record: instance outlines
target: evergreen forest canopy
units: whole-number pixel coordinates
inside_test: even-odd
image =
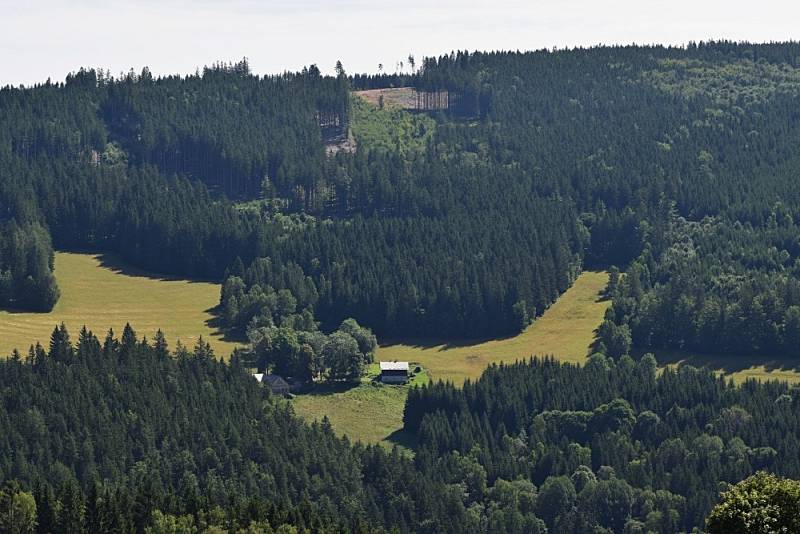
[[[131,328],[101,340],[83,330],[74,344],[62,324],[49,344],[0,363],[0,530],[27,517],[23,532],[263,531],[538,532],[686,532],[703,527],[722,490],[761,469],[798,479],[798,388],[779,383],[731,385],[710,372],[686,367],[657,374],[652,356],[629,356],[660,348],[800,357],[800,188],[800,44],[709,42],[680,48],[632,46],[518,53],[456,53],[426,60],[411,76],[320,74],[318,68],[259,78],[245,62],[215,65],[193,75],[155,78],[146,70],[113,78],[104,71],[80,70],[62,82],[0,91],[0,307],[48,311],[60,296],[52,271],[54,248],[108,251],[153,272],[221,280],[220,315],[227,328],[249,335],[250,348],[222,365],[202,342],[192,351],[138,338]],[[539,359],[488,369],[482,378],[459,389],[443,383],[410,392],[404,430],[417,438],[414,458],[337,439],[327,423],[307,427],[253,381],[246,369],[252,365],[300,377],[356,378],[375,351],[375,336],[497,336],[517,333],[544,311],[583,268],[610,267],[610,309],[599,330],[597,353],[582,368]],[[424,122],[393,113],[410,128],[390,142],[373,142],[351,90],[411,85],[432,105]],[[354,151],[332,147],[348,131],[361,132]],[[723,509],[711,521],[729,521]]]
[[[485,532],[652,532],[670,534],[702,527],[721,489],[761,469],[800,478],[798,456],[800,390],[779,382],[734,385],[708,371],[686,367],[657,374],[652,355],[635,362],[628,355],[616,361],[597,354],[583,367],[537,359],[489,368],[482,378],[459,389],[443,383],[412,390],[405,409],[405,428],[419,439],[415,457],[337,438],[326,421],[309,426],[294,416],[288,404],[257,385],[236,354],[228,364],[218,360],[202,339],[192,351],[179,345],[172,353],[160,331],[152,341],[140,339],[128,325],[118,339],[111,331],[101,340],[84,328],[74,344],[64,325],[54,329],[48,349],[37,345],[24,357],[17,353],[0,362],[0,527],[10,532],[297,532]],[[736,501],[717,512],[714,521],[737,521]]]
[[[321,75],[316,67],[276,76],[254,77],[245,62],[211,66],[194,75],[155,78],[146,70],[114,78],[102,71],[81,70],[60,83],[0,90],[0,215],[7,225],[44,229],[0,248],[1,299],[12,308],[49,309],[59,295],[47,268],[50,248],[111,250],[137,266],[165,273],[227,280],[220,311],[229,328],[243,332],[262,326],[293,326],[293,317],[306,311],[329,329],[351,316],[381,336],[496,336],[517,333],[553,302],[583,267],[617,265],[627,272],[613,292],[614,307],[602,332],[605,351],[619,356],[632,348],[684,348],[705,351],[796,354],[800,332],[796,186],[800,76],[797,43],[760,45],[713,42],[678,48],[633,46],[519,53],[457,53],[424,60],[415,75],[348,76],[340,66],[335,77]],[[450,109],[432,111],[435,130],[422,132],[415,148],[362,142],[355,151],[326,151],[325,143],[348,128],[353,117],[350,90],[400,84],[412,85],[426,95],[447,92]],[[277,312],[272,297],[283,289],[291,292],[296,309]]]

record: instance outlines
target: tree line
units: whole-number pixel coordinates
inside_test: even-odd
[[[41,225],[36,222],[20,225],[14,219],[0,224],[0,306],[8,308],[50,311],[59,298],[59,291],[52,272],[54,256],[49,234]]]

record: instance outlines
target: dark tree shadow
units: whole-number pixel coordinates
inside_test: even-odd
[[[7,307],[0,305],[0,311],[13,315],[22,314],[37,314],[46,315],[53,312],[52,310],[48,311],[38,310],[19,308],[12,305]]]
[[[96,254],[101,267],[108,269],[117,274],[134,277],[139,277],[159,281],[184,281],[190,283],[219,283],[219,280],[215,280],[210,278],[192,277],[159,273],[134,266],[115,254],[109,253]]]
[[[388,348],[399,345],[407,346],[418,349],[427,350],[439,347],[438,351],[444,351],[457,348],[462,348],[475,346],[494,341],[502,341],[514,338],[520,333],[503,336],[455,339],[439,338],[396,339],[389,339],[382,341],[381,348]]]
[[[203,311],[211,316],[205,321],[205,325],[212,329],[211,336],[222,341],[242,344],[246,344],[248,340],[246,336],[243,332],[225,327],[221,314],[221,307],[218,305]]]
[[[763,366],[767,372],[778,371],[800,371],[800,359],[787,356],[751,355],[733,355],[705,354],[687,351],[671,350],[639,350],[636,355],[640,357],[645,353],[650,352],[654,354],[659,366],[674,365],[691,365],[697,367],[705,367],[716,370],[720,370],[727,374],[731,374],[749,369],[756,366]]]
[[[403,429],[398,429],[385,438],[387,442],[412,451],[416,448],[418,441],[416,435]]]

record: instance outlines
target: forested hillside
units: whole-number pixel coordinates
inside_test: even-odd
[[[316,66],[276,76],[253,76],[246,62],[213,65],[188,76],[153,77],[148,70],[114,77],[100,70],[80,70],[62,82],[0,89],[0,307],[48,311],[60,297],[53,273],[53,248],[109,252],[152,272],[222,281],[218,319],[233,334],[246,334],[251,344],[222,365],[205,344],[168,351],[162,335],[149,343],[130,330],[99,340],[85,330],[74,345],[63,326],[54,331],[49,349],[35,347],[0,364],[0,531],[24,515],[39,532],[283,531],[474,532],[686,532],[702,527],[721,491],[760,469],[798,478],[798,389],[780,383],[731,385],[710,372],[685,366],[657,373],[653,356],[632,356],[656,349],[779,356],[792,363],[800,345],[800,188],[800,44],[710,42],[678,48],[632,46],[518,53],[455,53],[425,60],[414,75],[348,75],[339,63],[335,76],[323,76]],[[595,353],[582,368],[539,359],[491,368],[463,389],[440,383],[410,392],[405,413],[405,430],[417,439],[413,458],[336,439],[327,423],[306,427],[249,376],[249,366],[303,378],[358,379],[381,337],[478,338],[515,334],[534,320],[587,268],[608,267],[610,308],[599,330]],[[401,85],[419,89],[420,109],[367,108],[350,91]],[[342,138],[355,141],[346,151],[333,146]]]
[[[270,397],[235,356],[228,365],[219,361],[202,341],[191,351],[179,346],[171,352],[160,332],[151,342],[140,338],[127,326],[118,339],[110,332],[102,341],[84,329],[74,345],[64,325],[54,329],[48,349],[36,346],[25,356],[16,353],[0,365],[0,528],[16,532],[286,532],[289,524],[305,532],[588,532],[686,532],[702,524],[722,489],[761,468],[798,478],[798,390],[785,384],[749,382],[738,388],[709,372],[687,367],[657,375],[654,358],[611,360],[597,354],[584,367],[539,360],[489,368],[481,379],[460,389],[442,383],[411,392],[405,411],[405,428],[419,438],[415,459],[374,446],[365,448],[335,437],[327,422],[308,426],[295,417],[285,400]]]
[[[5,219],[38,222],[50,230],[55,247],[114,251],[130,262],[157,272],[204,277],[238,276],[247,282],[244,295],[227,293],[222,303],[229,326],[244,331],[253,319],[265,318],[270,311],[256,305],[263,291],[291,289],[302,310],[308,308],[325,324],[334,325],[354,315],[382,334],[474,334],[511,333],[525,325],[569,286],[579,267],[584,240],[571,201],[534,194],[512,168],[504,171],[460,156],[448,146],[439,157],[432,141],[410,154],[382,146],[325,158],[324,137],[330,130],[347,128],[349,107],[348,82],[342,71],[337,78],[322,77],[315,67],[296,74],[262,78],[250,75],[246,63],[211,67],[194,76],[153,79],[147,71],[115,79],[101,72],[81,71],[62,84],[47,84],[30,89],[4,88],[0,94],[6,123],[0,145],[0,170],[7,178],[1,199]],[[233,205],[226,197],[260,199],[253,209]],[[273,263],[271,272],[247,265],[265,256]],[[456,250],[461,261],[449,262]]]
[[[553,532],[632,532],[687,532],[702,526],[722,487],[763,469],[797,478],[800,474],[798,459],[798,390],[776,382],[765,384],[749,381],[739,388],[708,371],[686,366],[657,375],[655,359],[649,354],[637,362],[626,356],[616,362],[596,354],[582,368],[545,359],[490,367],[479,380],[460,389],[441,383],[410,392],[405,411],[405,427],[419,438],[415,463],[425,471],[444,470],[446,480],[463,482],[468,503],[479,504],[483,495],[491,494],[487,484],[498,487],[501,481],[523,481],[538,488],[536,513]],[[511,531],[513,518],[505,517]]]
[[[180,346],[171,354],[162,335],[150,344],[127,327],[119,338],[110,333],[102,340],[82,330],[74,347],[64,326],[54,329],[48,350],[37,345],[24,359],[17,354],[0,363],[0,477],[11,494],[27,493],[35,498],[31,523],[41,533],[111,532],[171,532],[169,524],[212,532],[232,531],[271,532],[285,524],[316,532],[359,532],[388,531],[388,525],[422,525],[418,513],[442,526],[450,520],[444,508],[432,514],[436,502],[454,501],[443,483],[424,480],[408,460],[376,448],[355,447],[336,437],[327,424],[308,426],[293,415],[285,403],[272,398],[234,358],[229,365],[216,360],[209,347],[201,342],[192,352]],[[34,531],[11,518],[6,507],[0,505],[0,530],[19,532]],[[438,495],[433,502],[417,499],[421,494]]]
[[[425,60],[417,74],[401,76],[322,76],[314,66],[299,73],[264,77],[251,75],[246,62],[209,67],[192,76],[155,78],[146,70],[115,78],[102,71],[82,70],[61,83],[0,90],[0,158],[2,218],[20,225],[38,224],[49,230],[55,247],[114,251],[143,268],[188,276],[241,278],[244,291],[222,295],[227,325],[243,332],[271,314],[260,293],[286,290],[328,328],[352,316],[384,336],[496,336],[517,332],[546,308],[583,266],[618,265],[637,288],[619,290],[606,332],[628,333],[634,346],[783,353],[792,349],[798,298],[794,283],[798,246],[792,234],[797,215],[798,92],[797,43],[756,45],[719,42],[677,47],[615,47],[522,53],[459,53]],[[348,89],[381,87],[408,83],[429,94],[447,90],[450,105],[389,142],[376,120],[406,127],[414,122],[397,115],[353,114]],[[39,297],[12,298],[16,306],[48,308],[57,294],[40,269],[30,274]],[[326,154],[324,142],[348,129],[355,115],[358,150]],[[765,325],[766,339],[744,333],[738,322]],[[41,266],[49,253],[45,238],[35,250]],[[17,287],[28,273],[8,275]],[[734,343],[726,332],[741,332]]]
[[[622,285],[613,291],[614,305],[603,333],[605,348],[617,356],[633,347],[691,349],[705,352],[796,355],[798,320],[798,245],[795,228],[800,204],[795,181],[798,173],[800,72],[797,68],[800,49],[797,44],[748,45],[722,42],[691,45],[684,49],[626,47],[520,54],[456,54],[428,60],[415,82],[424,91],[444,90],[463,96],[451,112],[454,117],[479,118],[482,128],[465,128],[496,165],[514,165],[535,178],[533,189],[541,195],[571,198],[592,237],[583,254],[585,264],[615,264],[628,270]]]

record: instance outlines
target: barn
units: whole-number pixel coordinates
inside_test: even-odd
[[[408,381],[409,375],[409,362],[399,362],[395,361],[391,362],[382,361],[380,364],[380,378],[383,383],[404,383]]]

